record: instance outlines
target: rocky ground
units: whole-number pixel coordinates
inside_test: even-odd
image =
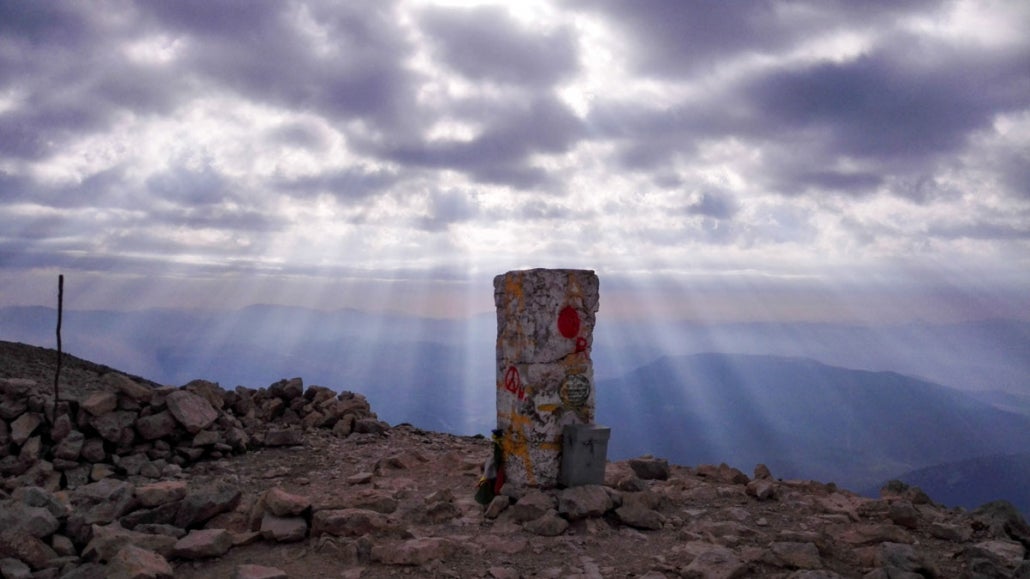
[[[894,484],[873,500],[819,482],[780,480],[759,464],[750,475],[724,465],[676,466],[653,456],[607,464],[605,484],[560,490],[508,489],[485,509],[473,499],[482,464],[490,452],[490,441],[380,423],[358,395],[329,393],[296,380],[278,382],[262,389],[226,391],[201,381],[179,388],[159,388],[103,367],[70,362],[73,384],[66,387],[69,425],[47,412],[47,350],[0,343],[0,469],[5,473],[0,499],[0,574],[4,577],[514,577],[790,577],[794,578],[1011,577],[1030,579],[1030,527],[1011,506],[997,502],[970,513],[941,507],[918,490]],[[68,447],[74,431],[96,451],[91,457]],[[155,391],[149,397],[124,381]]]

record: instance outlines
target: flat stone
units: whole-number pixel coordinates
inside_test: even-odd
[[[233,541],[231,533],[224,529],[204,529],[202,530],[193,530],[175,543],[173,554],[177,557],[188,559],[200,559],[220,556],[226,553],[232,547]]]
[[[970,539],[973,533],[972,527],[968,525],[959,525],[943,523],[931,523],[926,530],[935,538],[955,542],[964,542]]]
[[[346,482],[350,485],[358,485],[369,484],[372,480],[374,475],[370,472],[361,472],[347,477]]]
[[[312,517],[311,535],[315,537],[325,534],[342,537],[356,537],[383,532],[390,529],[392,525],[385,515],[374,511],[363,509],[333,509],[316,511]]]
[[[36,429],[42,422],[42,416],[36,413],[25,413],[20,416],[11,423],[10,428],[10,439],[17,445],[21,446],[30,438]]]
[[[80,407],[95,417],[114,411],[118,405],[117,395],[109,391],[104,390],[100,391],[95,391],[87,395],[80,404]]]
[[[262,537],[268,540],[279,542],[292,542],[301,541],[306,537],[308,530],[308,526],[306,520],[302,517],[282,517],[276,516],[271,513],[265,513],[262,519],[260,530]]]
[[[212,405],[205,398],[184,390],[177,390],[167,395],[166,404],[173,417],[191,434],[195,434],[208,427],[218,419],[218,413]]]
[[[444,560],[456,551],[456,546],[451,540],[438,537],[424,537],[405,541],[380,543],[373,545],[371,552],[371,560],[388,565],[422,566],[432,561]]]
[[[173,569],[166,559],[158,553],[132,545],[126,545],[120,549],[109,562],[107,570],[109,577],[116,578],[149,579],[170,579],[174,577]]]
[[[912,536],[898,526],[891,524],[856,524],[843,527],[835,535],[838,540],[844,543],[855,546],[872,545],[886,542],[912,544],[916,541]]]
[[[184,481],[161,481],[154,483],[140,486],[135,488],[135,495],[141,506],[148,508],[152,508],[161,505],[179,500],[185,497],[187,493],[187,483]]]
[[[221,442],[221,435],[217,431],[211,430],[202,430],[195,435],[191,443],[193,447],[209,447]]]
[[[116,372],[111,372],[104,375],[101,380],[103,384],[112,388],[124,396],[138,403],[149,403],[152,399],[154,395],[154,389],[148,386],[138,383],[124,375]]]
[[[496,495],[491,501],[484,511],[484,517],[491,519],[495,519],[511,505],[511,497],[504,495]]]
[[[87,560],[106,561],[112,560],[120,550],[129,545],[155,552],[165,557],[172,556],[177,538],[168,535],[148,534],[126,529],[116,522],[106,525],[93,525],[92,530],[92,538],[82,551],[83,558]]]
[[[988,552],[997,557],[1011,567],[1016,567],[1024,559],[1026,552],[1025,547],[1020,543],[1016,541],[1004,540],[992,540],[980,542],[975,545],[978,549]]]
[[[298,446],[303,444],[303,432],[295,429],[271,429],[265,433],[264,445],[270,447],[293,446]]]
[[[684,576],[726,579],[745,576],[747,569],[747,564],[737,557],[732,550],[722,547],[714,546],[699,553],[694,559],[684,570]]]
[[[233,579],[288,579],[288,575],[283,571],[277,568],[267,566],[248,564],[238,565],[234,572]]]
[[[279,487],[273,487],[264,494],[264,503],[267,510],[277,517],[289,517],[301,515],[305,511],[311,507],[311,500],[306,497],[286,492]]]
[[[662,528],[661,515],[655,511],[637,503],[628,503],[616,509],[615,513],[620,522],[633,528],[649,530],[658,530]]]
[[[389,430],[389,426],[386,422],[371,418],[361,418],[354,421],[353,432],[364,434],[383,434]]]
[[[535,519],[524,523],[523,528],[527,531],[534,534],[543,536],[552,537],[560,535],[569,527],[569,522],[558,516],[557,512],[552,509]]]

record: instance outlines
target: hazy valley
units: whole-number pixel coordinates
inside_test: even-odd
[[[998,321],[962,324],[873,327],[820,324],[745,324],[705,326],[695,324],[609,321],[601,317],[592,345],[598,395],[598,421],[613,428],[608,455],[614,460],[650,453],[684,464],[725,462],[746,470],[762,461],[780,476],[832,481],[857,491],[873,492],[888,478],[910,479],[946,504],[974,506],[990,498],[1007,498],[1025,512],[1030,512],[1028,444],[1030,437],[1030,323]],[[228,312],[150,310],[133,312],[65,311],[63,333],[65,351],[167,384],[180,385],[198,377],[217,381],[224,387],[260,387],[280,378],[303,375],[307,383],[364,392],[384,420],[459,434],[486,433],[494,425],[494,318],[490,314],[467,320],[439,320],[368,314],[351,310],[324,312],[294,308],[256,306]],[[53,347],[56,313],[52,308],[0,308],[0,339]]]

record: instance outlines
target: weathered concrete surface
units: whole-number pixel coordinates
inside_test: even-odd
[[[593,424],[595,397],[592,362],[590,356],[595,318],[599,306],[598,295],[599,281],[592,270],[534,269],[509,272],[494,278],[494,291],[498,325],[497,352],[497,427],[504,432],[503,442],[507,481],[516,486],[554,487],[559,475],[563,427],[568,424]]]

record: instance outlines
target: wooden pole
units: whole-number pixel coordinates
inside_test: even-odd
[[[59,394],[59,378],[61,370],[62,360],[62,344],[61,331],[63,311],[63,286],[64,279],[63,274],[59,274],[58,301],[58,312],[56,332],[57,346],[57,361],[54,382],[54,390],[53,419],[56,420]]]

